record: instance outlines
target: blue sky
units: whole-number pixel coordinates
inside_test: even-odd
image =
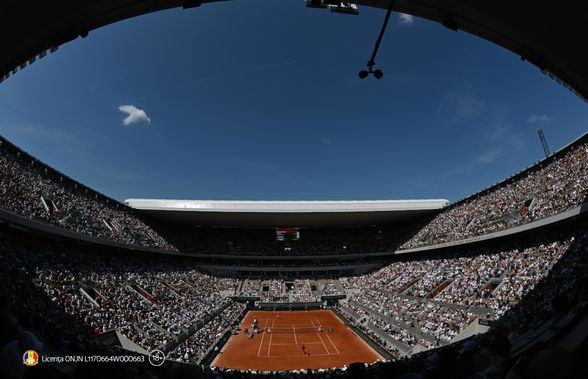
[[[360,16],[349,16],[304,7],[303,1],[236,1],[205,5],[191,10],[177,9],[139,17],[95,30],[85,39],[77,39],[0,84],[0,134],[62,172],[114,198],[270,199],[367,199],[462,198],[516,172],[543,157],[536,129],[542,128],[553,151],[588,130],[588,105],[515,55],[491,43],[422,19],[393,16],[376,61],[385,78],[358,80],[356,73],[366,65],[385,12],[360,6]],[[132,106],[146,113],[133,112],[127,126],[120,106]]]

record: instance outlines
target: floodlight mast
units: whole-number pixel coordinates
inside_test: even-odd
[[[363,70],[359,72],[360,79],[366,78],[369,74],[373,74],[377,79],[381,79],[383,77],[383,73],[380,69],[373,70],[373,66],[375,65],[375,59],[377,54],[390,17],[391,15],[395,0],[390,0],[388,6],[384,21],[375,44],[371,57],[367,64],[368,70]]]
[[[542,129],[538,129],[537,131],[540,139],[541,141],[545,156],[547,158],[551,155],[547,142]]]

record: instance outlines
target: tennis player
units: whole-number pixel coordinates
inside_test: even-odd
[[[309,352],[306,349],[306,345],[305,347],[304,342],[303,344],[301,341],[300,346],[304,355],[308,355],[310,356]]]

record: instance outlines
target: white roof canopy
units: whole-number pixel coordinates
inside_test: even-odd
[[[339,226],[352,225],[371,225],[392,222],[424,215],[439,209],[447,205],[448,201],[444,199],[412,200],[369,200],[347,201],[238,201],[192,200],[143,199],[128,199],[124,202],[131,207],[158,219],[198,225],[221,226]]]

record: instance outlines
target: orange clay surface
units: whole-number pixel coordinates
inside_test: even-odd
[[[372,363],[383,358],[338,318],[335,314],[328,310],[317,310],[313,311],[283,311],[279,312],[257,311],[248,312],[241,323],[239,334],[231,337],[211,364],[214,367],[261,370],[287,370],[329,368],[340,367],[356,362]],[[258,325],[262,332],[249,339],[243,330],[251,327],[255,316],[258,321]],[[279,328],[282,332],[269,332],[265,330]],[[301,343],[306,347],[307,355],[302,351]],[[314,330],[319,327],[323,328],[322,333]],[[329,327],[333,328],[333,333],[326,332]]]

